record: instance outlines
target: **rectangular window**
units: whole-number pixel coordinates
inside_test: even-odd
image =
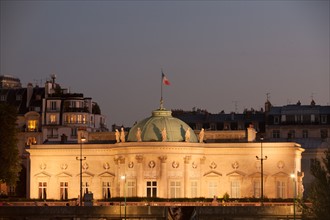
[[[136,182],[134,181],[127,181],[127,196],[130,197],[136,197]]]
[[[328,130],[326,129],[321,129],[320,133],[322,133],[320,135],[322,139],[324,139],[328,138]]]
[[[326,124],[327,122],[327,115],[321,115],[321,122],[322,124]]]
[[[170,184],[170,197],[173,198],[177,198],[181,197],[181,185],[180,181],[171,181]]]
[[[38,125],[38,121],[36,120],[28,120],[28,131],[37,131]]]
[[[6,96],[5,95],[1,95],[0,97],[0,101],[6,101]]]
[[[311,122],[314,123],[315,121],[315,115],[313,113],[311,116]]]
[[[209,191],[209,195],[207,195],[211,198],[214,198],[212,197],[217,196],[217,190],[218,186],[217,181],[209,181],[208,185]]]
[[[111,198],[111,187],[110,182],[103,182],[102,185],[102,195],[103,199],[107,199]]]
[[[77,137],[77,132],[78,128],[71,128],[71,136],[73,137]]]
[[[191,181],[191,196],[192,198],[197,197],[198,197],[198,186],[197,181]]]
[[[279,116],[274,116],[274,124],[279,124],[279,120],[280,122],[279,117]]]
[[[60,199],[63,200],[67,200],[68,198],[68,182],[60,182]]]
[[[47,138],[58,138],[58,129],[56,128],[51,128],[47,129]]]
[[[237,180],[233,180],[235,181],[231,181],[231,198],[240,198],[240,182]]]
[[[288,139],[292,139],[295,138],[295,130],[290,130],[288,133]]]
[[[56,116],[57,115],[52,114],[49,116],[49,120],[50,124],[56,124],[57,123]]]
[[[280,138],[280,131],[278,130],[273,130],[273,136],[272,134],[273,138]]]
[[[39,182],[38,189],[38,198],[44,200],[48,199],[47,198],[47,182]]]
[[[155,181],[147,181],[147,197],[157,197],[157,182]]]
[[[83,182],[82,186],[83,190],[83,194],[85,194],[89,193],[89,183],[87,182]]]
[[[56,101],[51,101],[50,103],[51,107],[50,105],[51,109],[52,110],[57,110],[57,105]]]
[[[253,196],[256,198],[260,198],[261,194],[261,183],[260,181],[262,180],[255,180],[253,183]]]
[[[276,182],[277,192],[277,198],[285,198],[285,193],[286,185],[284,181],[278,181]]]
[[[304,138],[308,138],[308,130],[303,130],[302,133],[302,137]]]

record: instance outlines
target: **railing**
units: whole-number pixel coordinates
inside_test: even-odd
[[[126,202],[126,206],[159,206],[163,207],[178,206],[261,206],[261,202]],[[76,206],[80,204],[75,200],[71,200],[69,201],[41,201],[7,202],[0,202],[0,206]],[[125,204],[124,202],[98,201],[94,201],[93,204],[95,206],[124,206]],[[291,202],[264,202],[263,205],[266,206],[291,206],[294,204]],[[308,206],[311,206],[311,203],[304,203]]]

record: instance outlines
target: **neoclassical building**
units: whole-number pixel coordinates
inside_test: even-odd
[[[134,197],[188,198],[197,197],[222,197],[226,192],[232,198],[254,197],[259,198],[261,194],[261,177],[263,181],[264,197],[271,198],[293,198],[295,190],[298,197],[303,191],[302,183],[301,158],[303,150],[298,143],[290,142],[261,142],[242,140],[225,143],[207,143],[202,140],[206,137],[198,131],[194,131],[184,122],[172,116],[170,111],[161,108],[152,112],[151,116],[139,122],[131,128],[128,134],[118,132],[116,135],[108,133],[109,140],[118,140],[113,142],[95,141],[91,133],[83,132],[79,134],[87,139],[84,143],[72,144],[53,144],[32,145],[27,150],[29,154],[28,185],[30,198],[51,199],[69,199],[78,197],[80,190],[80,175],[82,174],[82,186],[84,192],[92,192],[94,199],[104,199],[121,196]],[[82,150],[83,159],[82,164],[82,173],[80,171],[80,150]],[[263,170],[261,170],[261,162],[263,162]]]

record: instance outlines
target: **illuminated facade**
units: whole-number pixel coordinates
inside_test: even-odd
[[[29,184],[30,198],[51,199],[66,199],[77,198],[79,194],[80,177],[79,162],[76,158],[79,154],[81,146],[85,158],[83,162],[82,185],[84,192],[92,192],[95,199],[106,199],[110,197],[126,196],[173,198],[191,197],[221,197],[227,192],[231,198],[255,197],[259,199],[261,192],[261,176],[260,161],[256,159],[262,149],[267,158],[264,162],[263,176],[264,184],[264,197],[273,198],[292,198],[294,193],[293,181],[289,174],[296,173],[297,195],[301,195],[302,189],[301,155],[304,150],[298,144],[291,142],[250,142],[244,141],[225,143],[206,143],[199,140],[193,131],[188,133],[190,127],[184,122],[171,116],[171,112],[164,109],[154,110],[152,116],[141,121],[132,127],[125,140],[114,143],[95,143],[96,139],[101,140],[100,136],[95,138],[92,133],[84,132],[80,134],[88,138],[84,144],[68,144],[54,145],[50,144],[38,145],[33,145],[28,149],[30,161],[28,173],[30,177]],[[106,133],[108,139],[115,140],[115,133]],[[125,176],[126,185],[123,180],[121,176]]]

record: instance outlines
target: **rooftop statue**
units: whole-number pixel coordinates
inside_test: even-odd
[[[125,140],[125,132],[123,126],[121,129],[120,138],[121,142],[123,142],[124,144]]]

